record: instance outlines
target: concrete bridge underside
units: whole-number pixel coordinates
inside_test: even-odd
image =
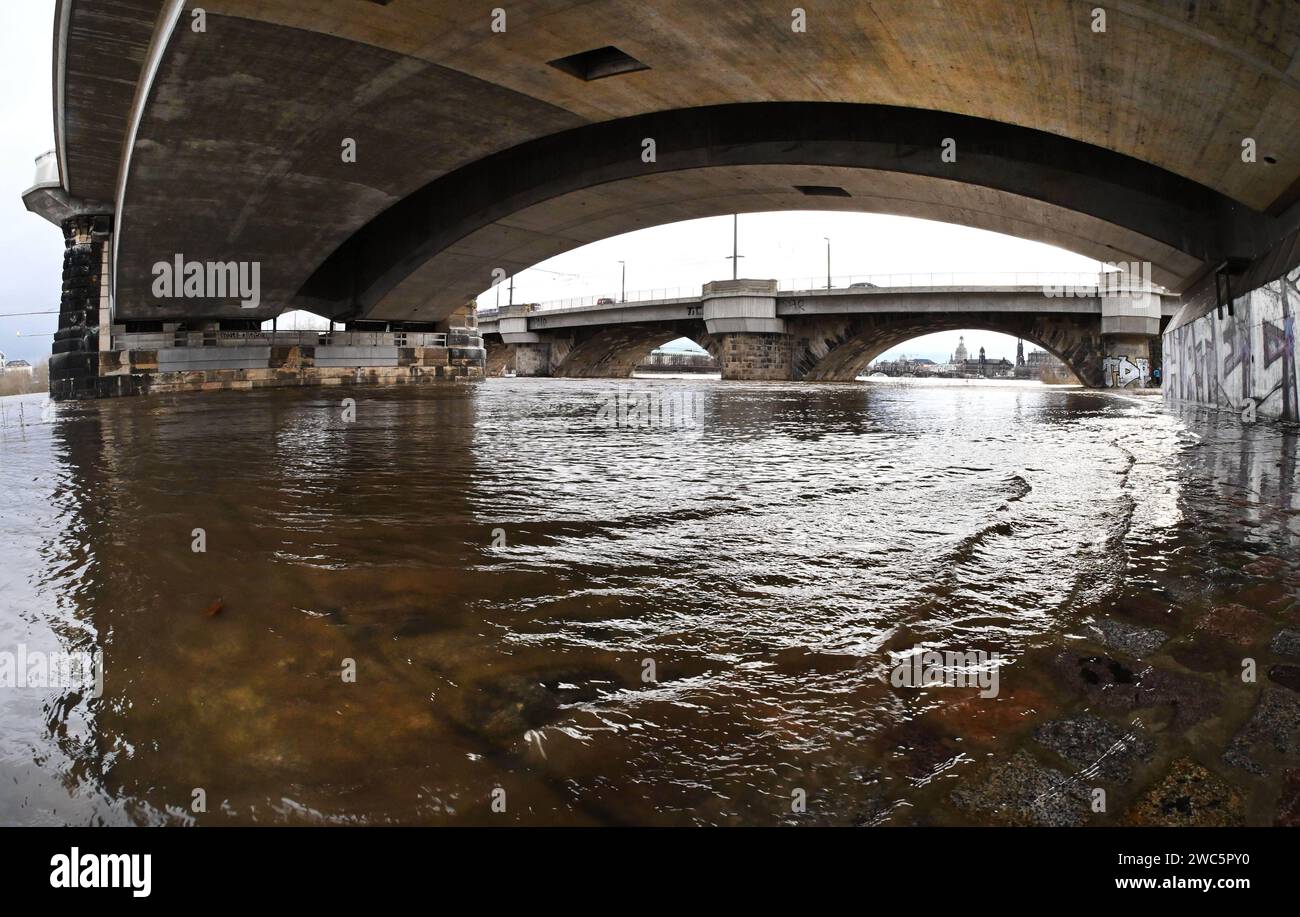
[[[110,203],[119,212],[114,305],[124,319],[156,319],[179,308],[151,296],[152,265],[178,251],[200,260],[261,260],[265,301],[255,316],[228,301],[186,300],[182,311],[207,317],[262,318],[301,305],[339,319],[441,321],[491,282],[494,267],[514,272],[571,247],[649,225],[711,214],[792,208],[877,210],[963,222],[1063,245],[1108,260],[1152,261],[1156,281],[1180,292],[1225,257],[1256,258],[1292,235],[1300,218],[1300,156],[1291,140],[1300,133],[1300,7],[1285,2],[1260,10],[1134,2],[1110,11],[1105,33],[1094,33],[1090,6],[1069,0],[974,0],[961,4],[831,2],[811,10],[806,32],[792,30],[789,11],[735,2],[600,0],[576,5],[536,0],[508,7],[504,32],[492,30],[492,5],[440,2],[376,4],[344,0],[209,0],[202,32],[193,29],[193,6],[165,0],[60,0],[56,113],[64,188],[73,198]],[[610,45],[645,67],[593,80],[548,64]],[[841,188],[848,196],[810,198],[795,187]],[[1245,136],[1259,147],[1256,163],[1240,159]],[[955,162],[940,159],[943,138],[956,141]],[[339,155],[343,138],[356,141],[355,163]],[[645,138],[658,144],[654,162],[642,159]]]
[[[935,332],[968,329],[1001,332],[1034,343],[1061,359],[1085,386],[1103,387],[1103,362],[1109,350],[1095,318],[1071,313],[1039,315],[999,312],[939,314],[826,315],[787,321],[787,334],[709,335],[703,320],[632,323],[554,332],[538,343],[510,345],[488,337],[489,374],[498,374],[509,367],[520,375],[583,378],[627,378],[654,348],[682,336],[696,342],[721,362],[723,378],[772,381],[787,380],[846,382],[856,379],[879,355],[911,339]]]
[[[1300,4],[1177,4],[1163,0],[1130,0],[1108,10],[1104,31],[1095,30],[1094,4],[1071,0],[968,0],[962,4],[831,0],[808,7],[806,28],[793,28],[790,10],[742,0],[529,0],[501,8],[453,0],[384,3],[340,0],[59,0],[55,24],[55,116],[58,174],[25,194],[29,207],[64,225],[74,279],[61,307],[58,369],[85,373],[122,323],[253,323],[299,307],[348,323],[405,323],[451,334],[468,300],[496,278],[580,245],[648,226],[712,214],[791,209],[843,209],[905,214],[966,224],[1056,244],[1103,260],[1150,262],[1154,280],[1185,296],[1181,325],[1215,308],[1218,271],[1243,292],[1275,280],[1300,259]],[[181,254],[191,261],[259,263],[261,301],[247,309],[235,297],[158,295],[153,269]]]

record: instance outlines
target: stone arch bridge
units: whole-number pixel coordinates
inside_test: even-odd
[[[852,381],[881,353],[912,338],[937,331],[971,328],[1002,332],[1033,342],[1063,360],[1084,384],[1099,387],[1116,381],[1107,371],[1107,358],[1146,361],[1150,340],[1178,308],[1177,297],[1139,289],[1119,289],[1114,284],[1064,291],[1049,285],[884,287],[780,291],[776,281],[736,280],[705,284],[700,296],[547,310],[522,305],[480,312],[479,329],[488,347],[490,374],[512,363],[518,376],[627,377],[648,352],[670,339],[687,336],[709,350],[720,363],[724,379],[758,380]]]

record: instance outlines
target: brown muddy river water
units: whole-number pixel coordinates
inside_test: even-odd
[[[1295,431],[1205,414],[1167,412],[1157,401],[1030,385],[877,383],[854,385],[510,379],[456,387],[284,390],[62,405],[42,413],[42,397],[0,398],[0,682],[0,813],[3,824],[240,823],[435,824],[1267,824],[1297,820],[1300,496]],[[76,685],[19,685],[12,671],[22,653],[93,652],[102,660],[103,694]],[[930,684],[896,685],[897,652],[985,653]],[[690,413],[650,426],[607,409],[623,395],[654,390]]]

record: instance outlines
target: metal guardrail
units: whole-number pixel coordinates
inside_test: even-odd
[[[797,278],[778,283],[780,292],[820,291],[824,292],[857,288],[958,287],[1022,287],[1039,288],[1051,286],[1097,287],[1100,272],[1036,272],[914,272],[879,274],[831,276],[829,285],[825,276]]]
[[[535,303],[538,311],[564,310],[564,308],[587,308],[604,305],[613,308],[635,303],[652,302],[661,299],[699,299],[699,286],[661,286],[646,290],[630,290],[625,298],[600,295],[596,297],[577,297],[569,299],[548,299],[542,303]],[[478,310],[478,317],[497,315],[498,306],[487,306]],[[612,302],[601,303],[601,299],[608,299]],[[501,308],[508,308],[502,304]]]

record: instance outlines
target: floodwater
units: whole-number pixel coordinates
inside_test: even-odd
[[[275,390],[43,406],[41,396],[0,399],[0,653],[97,652],[103,692],[70,686],[0,686],[0,824],[952,824],[1275,823],[1294,806],[1297,709],[1289,633],[1296,627],[1300,514],[1294,430],[1207,414],[1170,412],[1156,400],[1020,383],[743,384],[694,379],[613,381],[512,379],[457,386]],[[895,685],[896,655],[919,649],[988,654],[965,674],[998,675],[995,695],[982,683]],[[661,396],[656,412],[624,409],[648,391]]]

